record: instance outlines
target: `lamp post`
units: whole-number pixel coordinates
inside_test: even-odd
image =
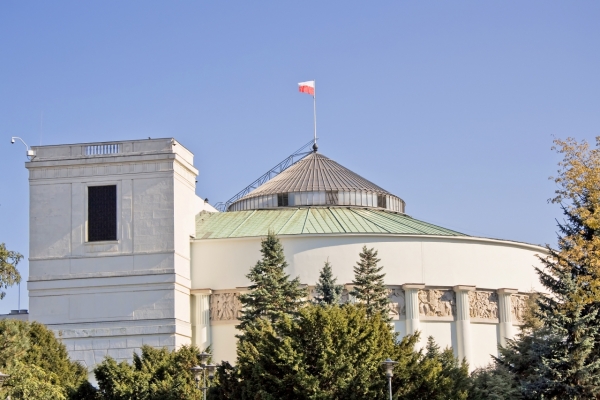
[[[389,394],[389,399],[392,400],[392,390],[391,381],[393,374],[393,369],[396,364],[398,364],[398,362],[393,361],[389,358],[388,358],[380,364],[384,365],[386,377],[388,378]]]
[[[216,366],[212,364],[207,364],[210,357],[210,353],[203,352],[198,355],[200,360],[200,364],[190,368],[190,371],[194,373],[194,378],[196,383],[197,389],[202,390],[203,394],[203,399],[206,400],[207,392],[208,388],[206,384],[206,375],[207,371],[211,382],[214,377]],[[203,385],[200,389],[200,377],[201,373],[203,376]]]

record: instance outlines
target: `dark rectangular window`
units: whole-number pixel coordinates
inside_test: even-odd
[[[377,198],[377,207],[383,208],[387,208],[387,199],[385,195],[378,195]]]
[[[108,186],[92,186],[88,187],[88,242],[101,241],[117,240],[117,204],[116,185]]]
[[[282,194],[278,194],[278,207],[283,207],[288,206],[288,193],[284,193]]]

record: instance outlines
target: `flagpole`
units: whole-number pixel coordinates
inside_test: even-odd
[[[313,101],[314,121],[314,143],[313,148],[316,152],[317,148],[317,140],[316,121],[316,80],[314,80],[314,88]]]

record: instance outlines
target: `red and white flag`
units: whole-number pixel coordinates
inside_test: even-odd
[[[314,96],[315,94],[315,82],[314,80],[312,81],[308,81],[299,83],[299,92],[306,93]]]

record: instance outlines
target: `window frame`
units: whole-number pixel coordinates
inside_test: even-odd
[[[84,230],[85,244],[91,244],[114,243],[119,243],[121,238],[121,191],[120,182],[116,181],[105,181],[103,182],[91,182],[85,184],[84,193],[84,220],[85,218]],[[89,187],[97,187],[100,186],[116,186],[116,239],[112,240],[89,241]]]

